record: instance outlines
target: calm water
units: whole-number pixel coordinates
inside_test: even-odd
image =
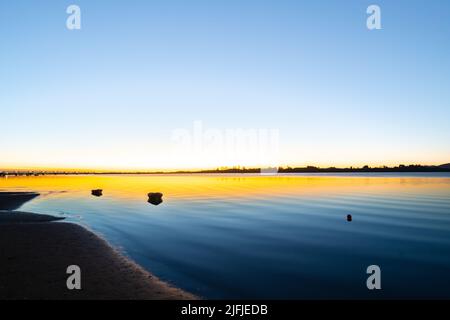
[[[385,175],[348,175],[294,175],[267,177],[246,175],[164,176],[72,176],[0,178],[0,191],[25,190],[42,192],[42,196],[24,206],[23,210],[64,216],[99,233],[133,259],[152,272],[175,285],[207,298],[373,298],[450,297],[450,176],[445,174]],[[382,290],[374,292],[366,289],[366,267],[373,264],[380,265],[382,274]],[[157,207],[146,202],[148,192],[164,192],[164,202]],[[104,197],[97,198],[90,195],[90,189],[104,188]],[[353,222],[346,222],[346,214],[353,214]]]

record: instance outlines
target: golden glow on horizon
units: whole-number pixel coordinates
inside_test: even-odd
[[[190,171],[215,170],[218,168],[246,168],[250,169],[255,168],[264,168],[264,166],[256,165],[237,165],[231,164],[229,165],[207,166],[187,166],[165,167],[151,167],[139,166],[135,167],[117,166],[108,166],[104,167],[98,166],[73,167],[67,166],[41,166],[11,165],[0,165],[0,171],[12,172],[19,171],[58,172],[79,173],[79,172],[83,173],[121,172],[125,173],[142,172],[163,172]],[[282,164],[278,167],[304,168],[308,166],[312,166],[320,168],[328,168],[332,167],[339,168],[361,168],[366,165],[372,168],[387,166],[390,167],[396,167],[400,165],[413,165],[436,166],[448,163],[449,161],[441,160],[443,161],[425,162],[412,161],[394,162],[378,162],[376,163],[364,162],[349,164],[330,164],[324,163],[320,164],[314,163],[290,164]]]
[[[132,172],[141,171],[166,171],[215,169],[219,167],[243,167],[252,168],[267,167],[265,163],[261,163],[259,155],[248,154],[244,156],[236,155],[227,159],[220,157],[213,153],[209,154],[190,152],[178,152],[172,150],[168,147],[156,146],[150,150],[140,150],[136,145],[119,151],[113,147],[107,150],[99,149],[74,149],[68,153],[56,150],[35,150],[23,149],[13,155],[5,152],[0,160],[0,170],[83,171],[87,172],[100,171]],[[414,154],[405,150],[382,150],[369,148],[354,150],[320,150],[312,147],[304,148],[305,152],[291,150],[286,152],[281,149],[276,166],[285,167],[298,167],[315,166],[323,168],[334,167],[362,167],[366,165],[373,167],[417,164],[426,165],[438,165],[450,162],[450,153],[443,151],[439,153],[426,153]]]

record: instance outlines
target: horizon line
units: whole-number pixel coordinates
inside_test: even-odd
[[[310,165],[302,166],[289,166],[291,165],[267,167],[254,166],[250,167],[242,166],[232,166],[234,167],[223,166],[214,168],[168,169],[141,169],[137,170],[127,169],[94,169],[72,168],[0,168],[0,174],[7,175],[11,173],[39,173],[43,174],[52,173],[63,173],[74,174],[78,173],[95,174],[149,174],[182,173],[187,173],[242,172],[261,172],[262,170],[269,169],[287,172],[296,170],[308,172],[332,170],[341,171],[381,170],[421,169],[430,169],[434,168],[439,169],[450,169],[450,161],[449,163],[429,165],[419,164],[399,164],[395,166],[380,165],[374,166],[367,165],[361,166],[347,166],[343,167],[329,166],[322,166],[324,167]]]

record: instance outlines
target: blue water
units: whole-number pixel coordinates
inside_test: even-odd
[[[97,184],[105,189],[103,197],[97,198],[89,195],[93,177],[60,177],[54,184],[47,178],[34,177],[7,183],[0,182],[0,190],[28,190],[41,191],[43,196],[23,206],[22,210],[66,216],[71,221],[82,224],[100,234],[138,263],[159,277],[177,286],[206,298],[273,298],[277,299],[348,298],[450,298],[450,176],[446,174],[403,174],[288,175],[273,177],[243,176],[202,176],[192,177],[116,176],[96,177]],[[368,265],[378,265],[381,269],[381,290],[368,290],[366,286]],[[164,202],[157,207],[146,203],[144,190],[164,192]],[[346,221],[347,213],[353,216],[353,222]]]

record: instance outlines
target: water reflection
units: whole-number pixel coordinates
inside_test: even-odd
[[[450,297],[450,178],[444,175],[386,176],[323,175],[293,176],[212,175],[206,176],[174,175],[131,176],[62,176],[18,177],[0,180],[0,191],[37,191],[42,195],[22,208],[27,210],[66,216],[68,220],[84,224],[100,233],[142,265],[164,279],[195,293],[212,298],[297,298]],[[373,264],[381,265],[385,287],[378,293],[368,292],[365,286],[366,267]],[[147,204],[148,192],[156,190],[164,195],[164,205],[155,206]],[[88,192],[100,188],[105,191],[103,196],[95,199]],[[347,214],[352,217],[351,222],[346,221]]]

